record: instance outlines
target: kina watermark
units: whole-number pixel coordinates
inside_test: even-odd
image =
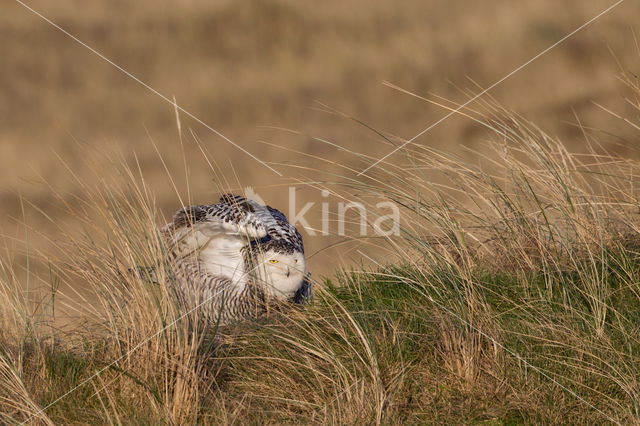
[[[345,201],[331,202],[329,190],[320,190],[320,201],[309,201],[303,204],[298,202],[296,196],[296,187],[290,186],[288,190],[288,219],[290,223],[304,231],[310,236],[326,236],[333,235],[344,236],[355,227],[358,231],[348,233],[353,236],[365,236],[372,235],[386,237],[400,235],[400,210],[396,204],[390,201],[380,201],[368,207],[360,201]],[[261,204],[266,205],[264,201],[251,187],[247,187],[244,191],[247,197]],[[320,222],[319,226],[312,226],[318,222]]]

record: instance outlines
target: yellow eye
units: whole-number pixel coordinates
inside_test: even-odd
[[[296,259],[294,259],[294,263],[297,263],[299,261]]]
[[[269,260],[269,262],[273,264],[279,263],[278,262],[278,260],[274,259]]]

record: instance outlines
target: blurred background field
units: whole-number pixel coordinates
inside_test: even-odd
[[[638,324],[640,320],[638,217],[640,53],[636,24],[640,3],[627,0],[514,74],[459,115],[452,116],[361,177],[357,173],[437,121],[609,7],[614,1],[363,1],[126,1],[32,0],[29,5],[283,174],[279,176],[83,47],[16,2],[4,2],[0,17],[0,310],[0,422],[46,424],[221,424],[234,423],[401,424],[412,423],[637,424],[640,417]],[[169,269],[158,286],[126,272],[143,265],[166,268],[157,230],[184,203],[214,203],[222,189],[242,192],[247,188],[290,216],[315,202],[305,215],[312,229],[302,229],[315,288],[315,299],[303,309],[287,309],[207,335],[191,327],[199,312],[184,313],[173,294]],[[371,205],[382,199],[402,209],[400,238],[361,237],[355,213],[348,214],[347,235],[338,235],[338,201],[363,201]],[[320,235],[325,204],[329,221],[328,236]],[[290,188],[296,195],[295,212],[290,212]]]
[[[252,153],[266,161],[313,168],[325,166],[294,151],[308,153],[360,171],[367,166],[348,150],[381,158],[393,148],[380,137],[355,121],[327,112],[324,104],[401,140],[411,138],[448,112],[382,84],[384,80],[425,97],[441,96],[460,104],[482,88],[489,86],[605,9],[609,2],[586,0],[512,2],[507,0],[477,2],[455,1],[350,1],[304,2],[293,0],[203,1],[29,1],[29,5],[114,61]],[[297,178],[308,179],[318,175],[301,169],[274,165],[286,175],[279,177],[188,117],[181,115],[183,142],[181,146],[174,108],[18,4],[5,1],[0,16],[0,210],[3,234],[16,238],[7,240],[9,255],[18,264],[25,263],[23,241],[26,234],[20,224],[24,219],[33,229],[28,235],[30,253],[51,251],[60,234],[53,221],[72,231],[77,221],[65,212],[60,199],[79,204],[83,186],[111,181],[118,172],[106,159],[110,154],[140,169],[160,211],[168,218],[181,203],[167,173],[167,168],[182,198],[187,199],[183,156],[188,161],[191,202],[206,203],[216,199],[219,189],[200,147],[216,160],[234,190],[249,185],[270,204],[288,213],[288,186]],[[624,97],[624,84],[616,78],[620,70],[638,71],[638,49],[632,25],[640,13],[640,4],[628,0],[513,76],[489,93],[504,106],[530,119],[551,135],[560,137],[571,151],[580,151],[585,142],[582,125],[610,152],[638,159],[638,152],[628,126],[620,126],[620,120],[595,104],[629,117],[634,111]],[[479,162],[472,151],[488,137],[480,125],[456,115],[414,141],[421,145],[460,154],[466,161]],[[330,274],[338,265],[359,263],[358,245],[341,245],[341,237],[314,237],[302,232],[312,257],[310,268],[318,274]],[[319,189],[299,186],[298,209],[307,201],[321,202]],[[312,226],[319,227],[320,210],[314,207],[306,216]],[[343,146],[342,151],[313,137]],[[387,160],[396,163],[403,158],[398,153]],[[38,208],[20,202],[22,196]]]

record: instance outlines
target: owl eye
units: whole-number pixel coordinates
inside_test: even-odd
[[[294,259],[294,263],[298,263],[298,260],[296,259]]]
[[[272,259],[268,261],[271,262],[269,263],[275,264],[279,262],[279,261],[275,259]]]

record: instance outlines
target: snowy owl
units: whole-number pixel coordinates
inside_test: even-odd
[[[182,301],[190,308],[199,307],[204,321],[224,325],[234,321],[258,316],[266,311],[268,307],[286,301],[302,303],[311,295],[311,284],[308,280],[302,237],[295,227],[287,221],[286,216],[277,210],[238,195],[224,194],[217,204],[189,206],[177,212],[172,221],[161,230],[169,252],[169,260],[175,276],[173,282]]]

